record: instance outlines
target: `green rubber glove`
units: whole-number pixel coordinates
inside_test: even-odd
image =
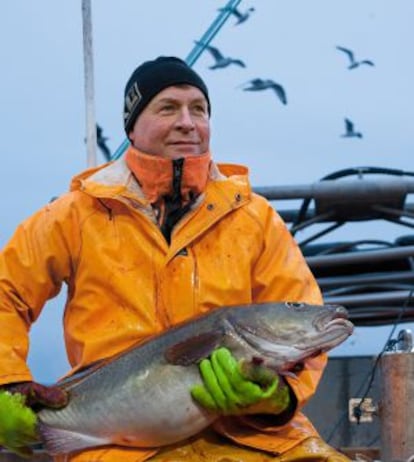
[[[28,457],[32,454],[32,449],[29,447],[39,441],[36,428],[37,424],[37,418],[35,411],[41,407],[61,408],[67,404],[68,400],[68,396],[66,392],[57,387],[51,386],[46,386],[33,382],[22,382],[4,385],[0,389],[0,445],[21,456]]]
[[[25,397],[21,394],[13,394],[4,390],[0,390],[0,445],[23,457],[29,457],[32,452],[29,446],[37,442],[38,438],[36,430],[37,417],[33,410],[25,405]]]
[[[193,386],[190,390],[193,399],[206,409],[224,414],[280,413],[287,409],[290,403],[290,397],[289,390],[279,375],[262,366],[250,363],[238,362],[227,348],[219,348],[214,350],[209,359],[202,360],[199,366],[201,376],[204,384]]]

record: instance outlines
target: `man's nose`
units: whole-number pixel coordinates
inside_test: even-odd
[[[188,107],[183,107],[179,112],[177,118],[176,125],[180,128],[184,129],[189,130],[193,129],[195,125],[192,115]]]

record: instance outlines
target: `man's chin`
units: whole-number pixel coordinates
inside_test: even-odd
[[[165,152],[165,157],[171,158],[172,159],[183,158],[187,157],[200,155],[203,154],[199,146],[189,145],[184,145],[180,146],[174,146],[173,149],[166,149]]]

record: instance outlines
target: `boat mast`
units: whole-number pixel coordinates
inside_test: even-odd
[[[82,0],[83,39],[84,63],[84,82],[85,94],[86,116],[86,131],[87,153],[87,163],[88,167],[92,167],[96,166],[97,160],[96,152],[97,138],[95,113],[94,90],[93,52],[92,41],[91,0]]]

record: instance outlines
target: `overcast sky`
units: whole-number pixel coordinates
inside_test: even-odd
[[[224,54],[242,60],[247,67],[233,66],[211,71],[212,56],[206,51],[193,66],[209,85],[212,107],[212,150],[216,161],[241,163],[249,165],[253,186],[311,183],[338,169],[367,165],[413,170],[414,62],[412,57],[414,5],[413,0],[290,0],[243,0],[238,9],[256,8],[249,19],[238,26],[232,16],[211,43]],[[0,20],[0,59],[3,64],[0,76],[0,102],[2,166],[0,170],[0,247],[7,242],[17,224],[55,196],[66,191],[71,177],[86,167],[84,79],[81,0],[58,2],[50,0],[3,2]],[[143,61],[162,55],[177,55],[184,60],[218,14],[217,9],[227,4],[227,0],[152,0],[148,2],[133,0],[92,0],[95,100],[96,119],[109,138],[108,145],[114,151],[125,138],[122,123],[122,102],[124,86],[134,68]],[[33,330],[30,361],[38,380],[51,381],[66,371],[60,324],[64,295],[46,306],[41,320]],[[390,331],[390,327],[361,329],[335,354],[376,354]],[[288,104],[283,105],[272,90],[257,92],[244,92],[240,86],[253,78],[273,79],[285,88]],[[353,49],[356,59],[371,59],[376,66],[362,65],[352,70],[347,69],[349,58],[335,46]],[[345,116],[353,121],[362,138],[343,138]],[[377,226],[374,231],[384,239],[386,233],[408,233]],[[98,152],[98,162],[104,162],[103,158]]]

